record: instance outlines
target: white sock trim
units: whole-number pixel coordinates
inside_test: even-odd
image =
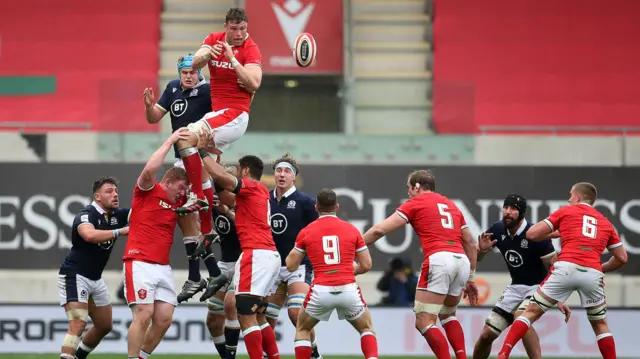
[[[268,327],[270,327],[270,325],[267,321],[267,323],[264,323],[259,326],[260,330],[263,330],[267,328]]]
[[[457,318],[454,316],[450,317],[449,317],[443,320],[441,320],[441,325],[444,325],[452,321],[457,321]]]
[[[524,323],[529,327],[531,326],[531,323],[529,319],[525,317],[521,316],[516,319],[518,321],[520,321]]]
[[[245,336],[246,336],[251,333],[255,331],[259,331],[261,330],[259,326],[252,326],[246,329],[241,333]]]
[[[213,337],[213,340],[214,344],[225,344],[226,340],[224,334],[223,336]]]
[[[369,331],[364,331],[366,332],[361,333],[361,338],[365,336],[370,335],[375,337],[375,334],[373,332]]]
[[[298,340],[294,341],[294,347],[311,347],[311,341],[309,340]]]
[[[210,180],[208,180],[202,183],[202,189],[204,190],[212,188],[212,184]]]
[[[604,333],[600,334],[596,336],[596,340],[598,341],[605,338],[609,337],[613,337],[614,336],[610,333]]]
[[[78,347],[79,348],[88,353],[89,353],[95,349],[95,348],[88,347],[87,345],[82,342],[81,341]]]

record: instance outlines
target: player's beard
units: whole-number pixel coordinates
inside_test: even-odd
[[[509,216],[503,216],[502,221],[506,228],[511,229],[517,226],[518,222],[518,220],[513,218]]]

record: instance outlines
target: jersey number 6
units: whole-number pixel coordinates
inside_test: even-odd
[[[447,205],[442,203],[437,203],[437,205],[440,215],[442,216],[441,221],[442,227],[448,229],[453,229],[454,227],[453,219],[451,213],[448,212],[448,208],[449,209]]]
[[[582,232],[583,236],[595,239],[597,236],[597,219],[593,217],[585,215],[583,215],[583,219]]]
[[[339,241],[338,236],[332,235],[328,236],[322,236],[323,250],[325,254],[324,257],[325,264],[332,265],[339,264],[340,260]]]

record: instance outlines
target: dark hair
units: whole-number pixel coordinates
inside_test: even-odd
[[[593,205],[597,197],[597,191],[596,186],[588,182],[578,182],[573,187],[574,191],[575,191],[582,195],[584,200],[590,204]]]
[[[172,183],[176,181],[184,180],[189,184],[190,182],[188,176],[188,175],[185,169],[180,167],[171,167],[166,171],[161,180],[161,182],[165,182]]]
[[[117,187],[118,187],[119,182],[115,177],[109,176],[103,176],[93,182],[92,191],[93,195],[94,194],[100,190],[105,184],[111,184]]]
[[[296,176],[300,173],[300,168],[293,156],[292,156],[290,152],[286,152],[285,154],[271,163],[272,167],[272,168],[275,172],[276,166],[276,165],[283,162],[288,163],[294,168]]]
[[[263,173],[264,167],[263,161],[259,157],[252,155],[247,155],[239,158],[238,164],[241,169],[248,168],[251,175],[255,180],[259,181],[261,178]]]
[[[336,211],[337,199],[337,195],[333,190],[326,188],[319,190],[316,196],[316,200],[319,213],[331,213]]]
[[[418,185],[419,188],[423,188],[425,190],[435,191],[435,184],[436,178],[432,171],[428,170],[416,170],[410,174],[408,179],[409,183],[412,187],[416,187]]]
[[[225,23],[233,22],[232,23],[248,22],[248,18],[244,9],[240,8],[230,8],[226,14],[225,21]]]

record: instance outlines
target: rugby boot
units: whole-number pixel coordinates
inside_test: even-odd
[[[220,242],[220,238],[218,234],[214,231],[203,235],[199,238],[196,249],[190,257],[190,259],[195,259],[199,257],[203,257],[206,256],[207,248],[213,243]]]
[[[209,208],[209,204],[206,199],[202,199],[198,198],[194,193],[190,193],[186,202],[183,206],[174,209],[174,212],[181,216],[202,211],[207,211]]]
[[[199,282],[192,281],[188,280],[183,284],[182,290],[177,297],[178,303],[181,303],[187,301],[191,298],[197,293],[201,291],[206,288],[207,284],[206,280],[202,278]]]
[[[210,277],[207,279],[206,288],[204,292],[200,298],[200,301],[203,302],[208,299],[214,296],[217,292],[219,290],[228,282],[229,278],[223,273],[217,277]]]

